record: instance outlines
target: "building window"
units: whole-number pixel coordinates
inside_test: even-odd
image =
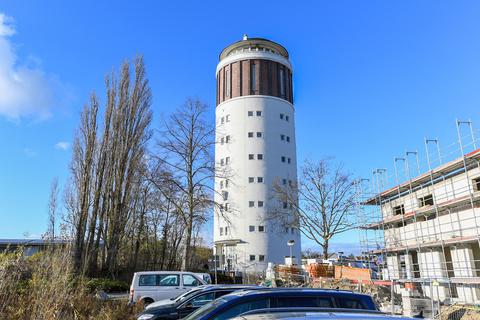
[[[285,139],[285,135],[281,134],[281,140],[284,141]]]
[[[285,71],[283,67],[281,67],[279,71],[279,75],[280,89],[280,95],[283,99],[285,96]]]
[[[418,199],[419,207],[429,206],[434,204],[433,197],[431,193],[430,195],[428,195]]]
[[[257,81],[256,76],[257,72],[257,68],[255,62],[252,61],[250,67],[250,75],[251,93],[254,94],[256,93]]]
[[[220,189],[223,189],[223,181],[220,181]]]
[[[258,201],[258,207],[263,207],[264,203],[263,201]]]
[[[253,183],[254,181],[254,177],[249,177],[248,180],[249,183]]]
[[[227,135],[225,138],[225,142],[228,143],[230,142],[230,135]]]
[[[289,116],[286,115],[285,118],[285,119],[288,123],[289,119]]]
[[[289,227],[285,227],[285,233],[288,233],[289,231]]]
[[[294,234],[295,230],[292,226],[291,230],[291,234]]]
[[[230,122],[230,115],[226,115],[226,122]]]
[[[291,162],[291,158],[288,158],[288,161],[287,161],[289,165]]]
[[[228,211],[229,209],[229,204],[227,203],[224,204],[225,211]]]
[[[223,234],[223,227],[220,227],[220,236],[224,235]]]
[[[248,132],[248,136],[249,138],[253,138],[254,134],[253,132]]]
[[[257,138],[261,138],[262,136],[262,132],[257,132],[256,134]]]
[[[288,205],[287,202],[283,202],[283,209],[287,209]]]
[[[287,179],[282,179],[282,184],[285,185],[287,184]]]
[[[394,215],[401,215],[405,214],[405,209],[403,204],[398,206],[397,206],[393,208],[393,211]]]
[[[281,160],[283,163],[286,162],[286,158],[287,157],[283,156],[282,155]]]
[[[248,158],[249,156],[249,160],[254,160],[254,154],[249,154]]]
[[[224,138],[222,136],[221,141],[221,145],[225,144],[224,143]]]
[[[221,117],[221,124],[224,124],[225,120],[224,117]]]
[[[225,227],[225,235],[229,234],[228,233],[228,227]]]
[[[231,89],[231,83],[230,74],[230,70],[228,67],[225,71],[226,83],[226,96],[229,97],[230,97]]]
[[[228,188],[229,182],[228,178],[226,181],[225,179],[225,187]]]
[[[474,191],[480,191],[480,177],[476,177],[478,178],[473,179],[473,185]]]
[[[280,119],[283,120],[284,118],[284,114],[281,113],[280,115]]]
[[[255,255],[250,255],[250,258],[249,256],[250,261],[255,261]]]
[[[248,117],[253,116],[253,111],[248,111],[248,116],[250,116]]]
[[[290,142],[290,137],[288,136],[286,136],[286,141],[289,142]],[[228,142],[228,141],[227,140],[227,142]]]
[[[258,226],[258,231],[260,232],[264,232],[265,231],[265,227],[263,226]]]
[[[230,162],[230,157],[226,157],[225,162],[227,166]]]
[[[257,177],[257,182],[259,183],[263,183],[263,177]]]
[[[257,154],[257,159],[259,160],[263,160],[263,154]]]
[[[252,201],[249,201],[249,207],[254,207],[254,203],[256,202]]]
[[[260,262],[264,262],[265,260],[265,256],[263,255],[259,255],[259,260]]]
[[[228,193],[229,192],[225,191],[223,193],[223,200],[228,200]]]
[[[224,161],[223,157],[220,161],[220,165],[223,166],[224,166]]]
[[[262,117],[262,111],[256,111],[256,116],[260,117],[261,115]]]
[[[251,225],[249,227],[249,232],[254,232],[255,230],[255,226]]]

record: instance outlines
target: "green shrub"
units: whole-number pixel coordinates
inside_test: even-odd
[[[94,278],[87,281],[86,284],[87,289],[91,292],[94,292],[98,290],[102,290],[106,292],[111,292],[128,291],[129,289],[129,284],[123,281],[110,279],[106,278]]]

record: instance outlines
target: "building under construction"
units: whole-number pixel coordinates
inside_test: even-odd
[[[431,298],[443,303],[459,303],[480,304],[480,150],[470,121],[457,121],[458,142],[450,146],[446,155],[441,154],[438,139],[425,139],[426,156],[424,161],[426,167],[422,174],[420,157],[418,151],[407,151],[402,156],[394,158],[394,175],[389,178],[386,169],[376,169],[368,184],[371,189],[368,197],[364,198],[361,215],[364,232],[362,232],[363,253],[371,258],[373,271],[380,280],[386,280],[393,284],[398,293],[407,295]],[[388,180],[393,181],[394,187],[387,188]],[[462,136],[462,131],[468,130],[468,134]]]

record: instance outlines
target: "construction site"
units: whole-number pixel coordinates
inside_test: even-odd
[[[405,315],[412,315],[414,309],[419,310],[421,305],[431,310],[432,316],[441,317],[442,310],[454,306],[472,306],[480,304],[480,151],[476,132],[471,121],[462,121],[456,120],[457,136],[454,143],[442,148],[438,139],[424,138],[425,151],[408,150],[393,159],[392,170],[381,168],[373,170],[371,178],[358,181],[358,216],[360,220],[362,254],[371,273],[372,281],[381,284],[391,286],[392,296],[397,295],[402,298],[391,308],[402,308]],[[480,320],[480,312],[474,316]]]

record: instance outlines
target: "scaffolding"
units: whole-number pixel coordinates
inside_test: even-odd
[[[457,141],[441,149],[439,139],[424,138],[425,154],[422,159],[419,150],[406,150],[402,155],[394,157],[392,174],[385,168],[373,169],[371,178],[359,180],[357,184],[359,199],[357,208],[360,227],[360,241],[363,255],[374,278],[385,283],[390,282],[395,291],[403,296],[414,296],[431,299],[433,309],[433,301],[444,304],[460,303],[469,304],[480,304],[480,149],[478,149],[478,133],[474,130],[472,122],[456,120]]]

